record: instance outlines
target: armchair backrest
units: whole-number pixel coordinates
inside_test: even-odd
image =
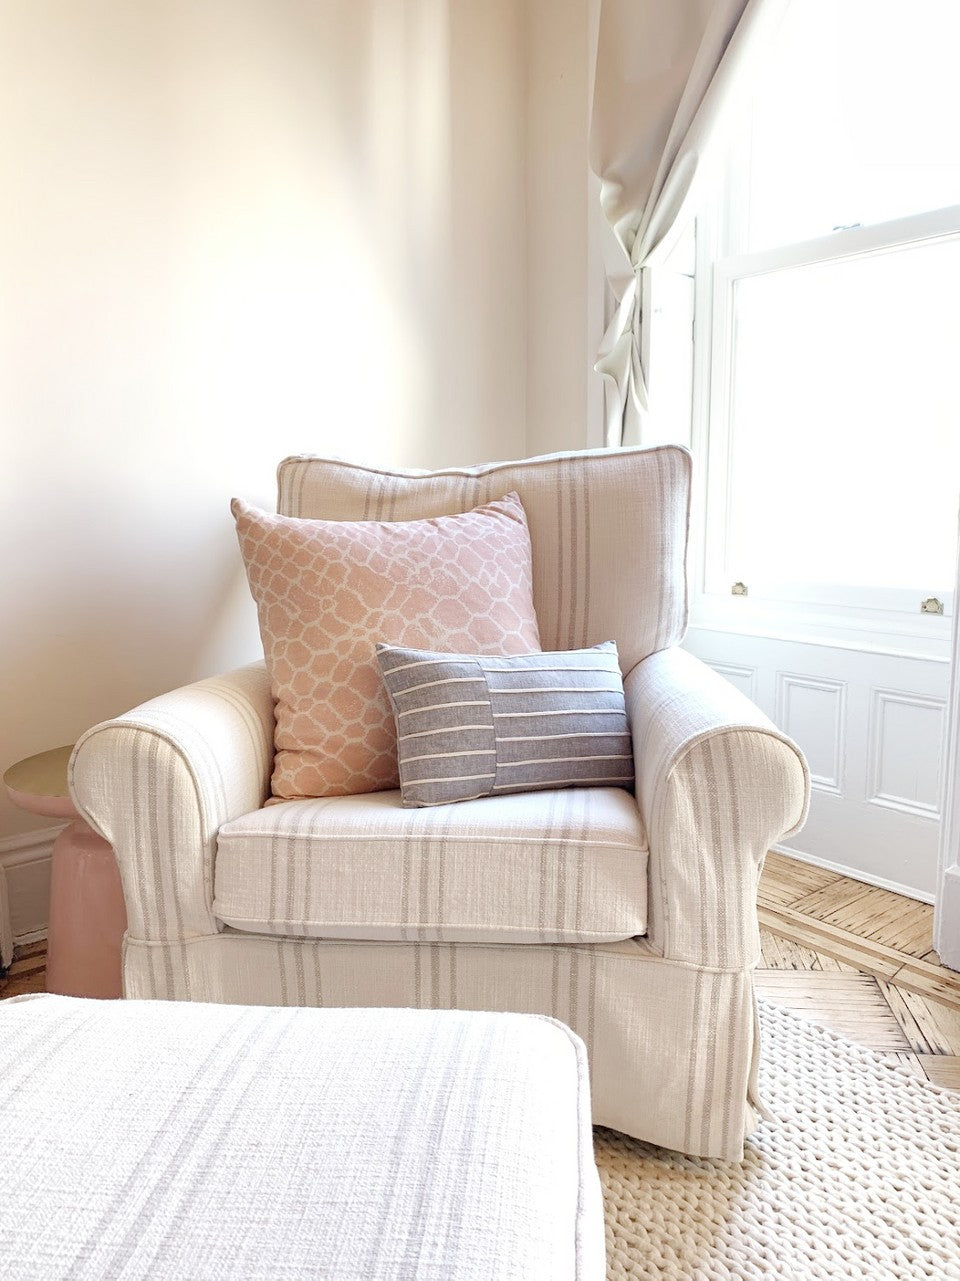
[[[461,512],[516,490],[527,514],[533,552],[534,594],[543,649],[571,649],[616,639],[624,674],[650,654],[681,641],[687,622],[685,563],[690,497],[690,454],[680,446],[665,446],[652,449],[631,448],[556,454],[518,461],[436,471],[386,470],[308,455],[286,458],[278,468],[278,512],[290,517],[337,520],[411,520]]]

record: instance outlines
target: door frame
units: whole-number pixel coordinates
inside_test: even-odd
[[[955,616],[952,639],[946,734],[941,786],[941,822],[939,842],[939,869],[934,922],[934,944],[942,963],[960,971],[960,627]],[[957,584],[960,591],[960,540],[958,540]]]

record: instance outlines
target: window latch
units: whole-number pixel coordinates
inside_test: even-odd
[[[944,607],[942,601],[934,597],[930,597],[922,601],[920,605],[920,612],[925,614],[936,615],[943,615],[944,611]]]
[[[731,594],[735,596],[748,596],[748,588],[745,583],[737,581],[731,587]]]

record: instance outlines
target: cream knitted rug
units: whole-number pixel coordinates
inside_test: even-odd
[[[686,1157],[598,1129],[596,1151],[605,1197],[609,1281],[622,1278],[689,1279],[693,1281],[798,1281],[855,1278],[859,1281],[960,1280],[960,1095],[934,1086],[765,1001],[761,1006],[763,1033],[762,1092],[777,1121],[764,1123],[749,1141],[743,1166]]]

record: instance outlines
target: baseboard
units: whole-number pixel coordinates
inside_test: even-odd
[[[808,864],[839,874],[872,886],[889,890],[906,897],[932,905],[935,900],[933,895],[885,878],[871,875],[860,869],[814,856],[781,844],[770,847],[774,851]]]
[[[5,894],[1,894],[3,918],[0,922],[0,938],[7,946],[29,944],[47,936],[50,862],[54,842],[64,825],[59,824],[44,829],[0,838],[0,876],[5,884]]]

